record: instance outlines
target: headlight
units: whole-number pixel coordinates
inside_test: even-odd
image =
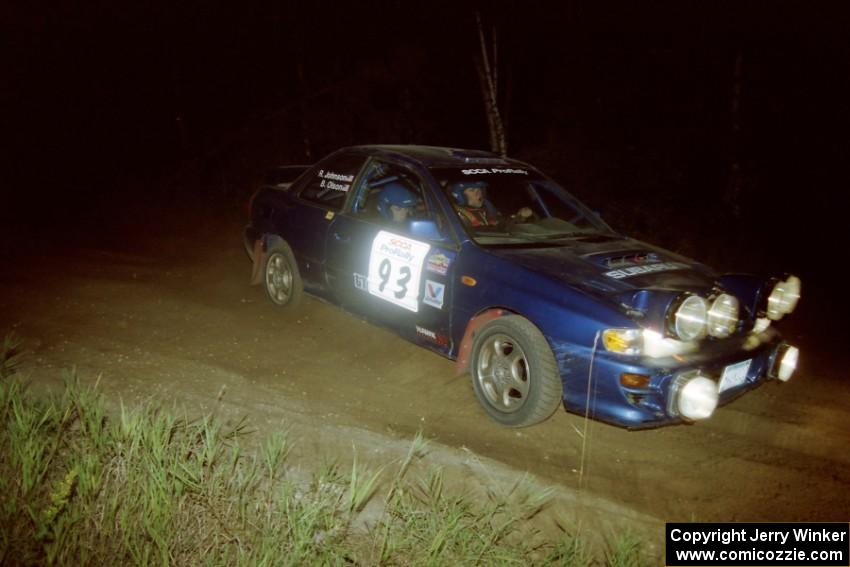
[[[608,351],[630,355],[636,355],[641,353],[643,342],[642,337],[643,337],[641,329],[608,329],[603,332],[603,344]]]
[[[710,417],[718,405],[719,395],[717,384],[712,380],[704,376],[698,374],[687,377],[681,376],[673,383],[672,400],[672,407],[675,413],[689,420],[700,420]]]
[[[777,320],[790,313],[794,310],[801,295],[801,281],[798,277],[791,275],[785,280],[776,283],[767,299],[767,304],[766,309],[768,317],[773,320]]]
[[[704,337],[706,333],[707,315],[708,310],[706,300],[699,296],[693,295],[688,295],[683,299],[674,312],[671,324],[673,330],[677,338],[686,341],[690,341],[700,339]]]
[[[732,334],[737,326],[739,310],[739,302],[734,296],[727,294],[720,294],[713,301],[707,315],[708,323],[708,333],[712,336],[719,338],[724,338]]]
[[[647,356],[653,358],[662,358],[686,354],[694,351],[699,348],[695,342],[684,342],[673,338],[665,337],[660,333],[649,329],[604,329],[602,336],[603,345],[607,351],[633,356]]]

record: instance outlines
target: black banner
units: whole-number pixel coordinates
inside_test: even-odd
[[[727,566],[756,566],[760,567],[775,566],[850,566],[850,524],[844,523],[666,523],[666,565],[670,567]]]

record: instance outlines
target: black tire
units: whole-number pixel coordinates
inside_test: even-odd
[[[563,388],[555,358],[543,334],[528,320],[516,314],[497,318],[483,326],[475,336],[470,365],[472,384],[477,399],[487,413],[495,420],[508,427],[526,427],[540,422],[550,417],[562,402]]]
[[[291,249],[285,242],[274,246],[267,251],[264,267],[263,285],[267,296],[276,306],[288,308],[298,306],[303,296],[303,282],[298,267]]]

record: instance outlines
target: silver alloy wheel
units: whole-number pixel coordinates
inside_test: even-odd
[[[481,345],[480,354],[477,361],[477,370],[476,377],[479,383],[481,390],[489,403],[501,412],[512,413],[522,408],[528,398],[530,379],[530,371],[526,356],[519,344],[508,335],[499,333],[488,337],[485,343]]]
[[[288,261],[286,257],[280,252],[274,252],[269,258],[267,262],[265,281],[268,294],[272,301],[280,305],[286,304],[290,299],[292,294],[293,278],[293,274]]]

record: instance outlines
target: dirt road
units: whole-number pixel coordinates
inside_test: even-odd
[[[24,338],[29,352],[25,369],[34,381],[57,381],[63,368],[74,366],[83,380],[92,381],[98,374],[105,395],[130,401],[179,402],[210,410],[226,406],[231,413],[249,416],[254,426],[269,429],[296,422],[302,433],[320,425],[322,432],[301,443],[302,453],[311,453],[327,442],[345,443],[356,430],[387,441],[409,439],[417,430],[451,449],[492,459],[518,471],[530,471],[542,479],[663,521],[745,521],[847,520],[850,501],[850,389],[837,364],[803,345],[802,368],[788,384],[768,384],[722,409],[706,423],[632,433],[560,411],[545,424],[522,430],[505,429],[488,419],[477,405],[467,377],[454,378],[452,363],[309,296],[297,312],[274,309],[259,288],[246,285],[250,267],[243,250],[235,223],[197,237],[147,241],[115,239],[70,246],[58,241],[4,258],[0,282],[0,333],[12,330]]]

